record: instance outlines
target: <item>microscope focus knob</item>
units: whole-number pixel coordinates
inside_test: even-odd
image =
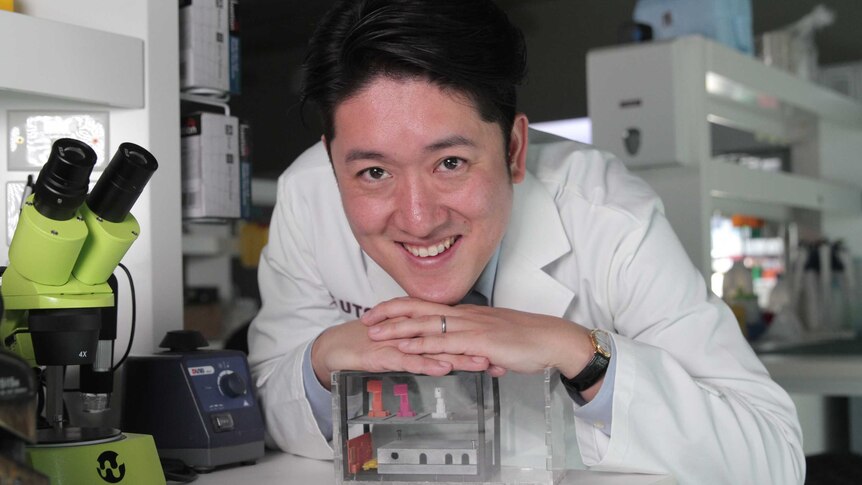
[[[218,377],[218,388],[223,395],[233,398],[245,395],[248,391],[246,382],[240,375],[232,371],[225,371]]]

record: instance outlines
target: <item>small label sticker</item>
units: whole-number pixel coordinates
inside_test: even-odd
[[[189,367],[188,370],[189,374],[194,377],[195,376],[215,374],[215,370],[213,366],[199,366],[197,367]]]

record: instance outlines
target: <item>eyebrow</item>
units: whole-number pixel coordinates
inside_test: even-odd
[[[453,135],[428,145],[425,149],[426,152],[432,152],[456,146],[463,146],[476,147],[475,143],[471,140],[461,135]]]
[[[457,146],[462,146],[475,147],[476,145],[472,140],[460,135],[453,135],[437,141],[425,147],[425,151],[429,153]],[[355,149],[349,151],[345,158],[345,163],[348,163],[359,160],[383,160],[387,157],[382,153],[376,151],[368,150]]]
[[[373,151],[353,149],[348,152],[345,158],[345,163],[348,163],[359,160],[382,160],[386,158],[382,153]]]

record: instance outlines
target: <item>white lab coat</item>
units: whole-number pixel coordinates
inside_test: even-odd
[[[604,328],[614,335],[616,367],[611,437],[600,431],[603,424],[574,419],[581,461],[592,469],[670,473],[682,484],[790,484],[803,482],[804,466],[800,428],[792,400],[773,381],[745,341],[730,310],[709,291],[665,219],[661,203],[650,188],[609,155],[572,141],[530,143],[525,182],[516,185],[511,221],[502,244],[493,297],[495,306],[561,317],[588,327]],[[357,317],[366,308],[405,293],[356,243],[346,220],[331,167],[321,143],[307,150],[280,178],[268,245],[260,258],[259,279],[263,305],[249,332],[250,360],[263,406],[270,444],[292,453],[318,458],[332,458],[332,450],[317,427],[304,391],[301,368],[304,350],[323,329]],[[535,410],[530,419],[521,411],[503,409],[503,422],[526,421],[528,426],[542,425],[542,393],[522,392],[524,406]],[[542,377],[509,374],[501,379],[503,401],[516,390],[541,389]],[[503,437],[505,447],[528,442],[527,433],[513,431]]]

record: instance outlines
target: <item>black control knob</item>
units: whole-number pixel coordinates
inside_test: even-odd
[[[244,379],[237,373],[231,371],[227,371],[219,376],[218,383],[218,388],[223,395],[233,398],[247,394],[247,385]]]

